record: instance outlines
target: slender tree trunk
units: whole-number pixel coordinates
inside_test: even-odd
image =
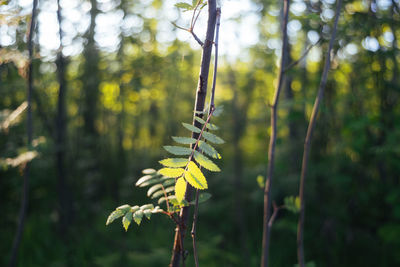
[[[213,42],[216,23],[216,0],[208,0],[208,21],[205,41],[203,47],[200,71],[199,79],[196,94],[196,98],[194,108],[194,116],[196,111],[203,111],[207,92],[207,87]],[[180,213],[179,218],[180,225],[176,227],[170,267],[175,267],[179,266],[180,260],[184,251],[183,245],[186,232],[189,214],[189,207],[183,207]],[[192,197],[193,189],[187,182],[186,187],[185,201],[190,201]],[[193,125],[201,129],[201,124],[193,118]],[[192,133],[193,138],[197,139],[199,134],[197,133]]]
[[[84,105],[83,109],[84,127],[85,132],[91,137],[96,137],[98,133],[96,127],[96,120],[98,112],[98,107],[97,107],[99,95],[99,86],[100,80],[98,68],[99,63],[100,59],[99,52],[95,44],[94,35],[95,35],[96,17],[99,12],[97,5],[97,0],[90,0],[91,5],[91,9],[90,14],[91,20],[89,28],[87,34],[87,44],[84,51],[85,62],[84,71],[82,78],[84,94]]]
[[[325,87],[326,85],[328,72],[330,68],[331,62],[331,56],[333,45],[336,35],[338,21],[342,4],[342,0],[337,0],[335,19],[328,50],[326,55],[326,59],[318,92],[313,108],[305,140],[300,181],[299,195],[300,201],[300,211],[298,224],[297,237],[297,246],[298,262],[300,267],[305,267],[304,248],[304,228],[305,206],[305,181],[306,177],[309,158],[309,154],[311,146],[311,142],[313,131],[315,126],[319,108],[321,102],[323,98]]]
[[[33,81],[33,67],[32,63],[33,57],[33,36],[36,20],[36,13],[38,1],[37,0],[33,0],[32,11],[27,43],[29,52],[28,74],[27,87],[27,100],[28,104],[27,111],[27,146],[29,151],[32,147],[33,132],[32,117],[32,103]],[[24,168],[24,178],[23,191],[21,205],[19,215],[17,231],[14,239],[11,253],[11,257],[10,261],[9,266],[12,267],[16,266],[17,262],[17,258],[19,246],[21,241],[24,228],[24,226],[29,199],[29,189],[30,167],[29,161]]]
[[[65,73],[65,67],[66,63],[62,53],[63,46],[62,43],[63,32],[61,27],[62,23],[62,10],[60,4],[60,0],[57,0],[58,9],[57,11],[57,15],[59,26],[59,38],[60,44],[57,59],[57,74],[59,85],[59,90],[57,107],[56,124],[55,131],[56,129],[56,167],[58,179],[59,208],[60,222],[60,232],[64,235],[70,223],[72,215],[70,194],[65,166],[66,133],[66,89],[67,89]]]
[[[283,85],[284,71],[286,64],[285,60],[286,58],[287,46],[286,48],[287,40],[287,27],[289,14],[289,10],[290,0],[284,0],[283,7],[282,43],[281,60],[277,87],[275,91],[273,101],[271,107],[271,132],[268,155],[268,159],[267,178],[264,193],[264,208],[263,229],[262,252],[261,267],[268,267],[269,255],[270,231],[269,219],[270,221],[271,199],[271,191],[273,176],[274,169],[275,151],[276,137],[277,131],[277,109],[279,97]]]

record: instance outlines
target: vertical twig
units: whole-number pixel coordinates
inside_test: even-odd
[[[309,158],[309,154],[311,146],[311,141],[317,117],[320,104],[323,98],[325,88],[327,81],[327,76],[330,68],[331,62],[331,56],[333,45],[335,39],[342,1],[343,0],[337,0],[336,11],[334,23],[327,53],[326,54],[326,59],[318,92],[313,108],[308,127],[304,145],[301,174],[300,181],[299,196],[300,200],[300,212],[298,224],[297,237],[297,245],[298,263],[300,267],[305,267],[304,248],[304,227],[305,205],[305,198],[304,191],[308,164]]]
[[[208,21],[207,25],[206,38],[202,47],[202,55],[199,79],[196,94],[196,99],[194,107],[193,125],[201,129],[201,124],[195,120],[196,113],[204,111],[205,100],[207,92],[207,85],[211,58],[212,46],[215,31],[216,17],[216,0],[208,0]],[[183,207],[180,213],[179,220],[181,227],[177,227],[176,229],[172,254],[170,264],[171,267],[175,267],[179,266],[180,259],[183,249],[186,227],[189,215],[189,207]],[[186,187],[185,200],[189,202],[192,197],[193,188],[186,182]],[[197,139],[199,135],[198,133],[192,133],[193,138]],[[178,241],[182,238],[182,242]]]
[[[27,145],[29,151],[32,147],[33,130],[32,121],[32,105],[33,79],[33,67],[32,63],[33,57],[33,36],[35,24],[37,6],[38,0],[33,0],[32,8],[32,12],[29,31],[27,41],[28,48],[29,54],[28,77],[27,84],[27,100],[28,104],[27,111]],[[9,266],[12,267],[16,266],[17,261],[17,257],[18,251],[22,236],[26,215],[28,204],[29,188],[30,164],[28,161],[24,169],[24,179],[22,199],[20,209],[17,230],[13,243],[10,262]]]
[[[282,45],[280,68],[278,82],[277,87],[275,91],[273,101],[271,107],[271,132],[268,155],[268,160],[267,179],[264,192],[264,207],[263,230],[262,253],[261,266],[264,267],[268,266],[269,254],[270,230],[269,222],[271,205],[271,193],[272,181],[274,169],[275,149],[277,129],[277,109],[279,97],[282,88],[283,82],[286,55],[287,33],[287,29],[289,9],[290,0],[284,0],[283,7]]]
[[[215,102],[214,104],[216,82],[218,66],[218,45],[219,31],[220,23],[221,9],[217,7],[216,16],[216,31],[214,43],[215,47],[214,64],[213,79],[210,98],[209,111],[208,119],[206,123],[208,123],[210,119],[215,108]],[[196,190],[195,203],[195,208],[193,216],[193,220],[192,229],[191,233],[193,242],[193,251],[195,262],[195,266],[197,267],[199,266],[197,249],[196,242],[196,234],[198,214],[198,206],[199,190]],[[205,128],[206,124],[202,127]]]

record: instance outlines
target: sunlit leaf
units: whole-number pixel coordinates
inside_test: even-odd
[[[219,137],[211,133],[207,132],[203,132],[202,135],[205,139],[213,143],[218,144],[223,144],[225,141]]]
[[[165,176],[175,178],[182,176],[184,169],[182,168],[163,168],[159,170],[159,173]]]
[[[192,149],[186,147],[174,146],[164,146],[164,149],[170,153],[176,155],[190,155],[192,153]]]
[[[124,212],[124,213],[128,212],[131,208],[129,205],[125,204],[126,205],[122,205],[116,208],[116,210],[120,210]]]
[[[173,201],[174,199],[177,203],[176,196],[174,195],[169,196],[167,197],[169,202]],[[163,197],[158,200],[158,204],[161,204],[166,201],[165,197]]]
[[[178,202],[182,202],[182,201],[184,198],[186,190],[186,183],[183,177],[182,177],[178,179],[175,185],[175,195]]]
[[[146,169],[142,170],[142,173],[145,174],[151,174],[156,173],[156,170],[151,168]]]
[[[166,194],[170,193],[174,191],[174,186],[170,186],[172,187],[165,188],[164,190],[160,190],[154,193],[151,198],[153,199],[158,198]]]
[[[161,177],[157,175],[148,175],[141,177],[136,183],[135,185],[141,187],[147,186],[158,182],[161,181]]]
[[[106,225],[108,225],[114,221],[114,220],[123,216],[124,216],[125,213],[121,210],[116,210],[112,212],[109,216],[106,222]]]
[[[135,224],[136,222],[139,226],[141,222],[144,214],[143,211],[144,210],[139,210],[137,211],[133,214],[133,218],[135,222]]]
[[[190,124],[186,123],[182,123],[183,126],[187,129],[192,132],[198,133],[202,132],[200,131],[202,130]]]
[[[163,185],[161,184],[157,184],[155,185],[154,185],[148,189],[147,194],[148,198],[149,197],[155,192],[161,189],[162,189]]]
[[[127,231],[132,220],[132,212],[130,211],[126,213],[122,220],[123,228],[124,226],[125,231]]]
[[[151,209],[147,209],[143,211],[144,214],[149,221],[150,219],[152,214],[152,210]]]
[[[188,3],[180,2],[181,3],[177,3],[176,2],[175,7],[182,9],[184,9],[186,11],[191,10],[195,7],[193,7],[189,4]]]
[[[166,167],[185,167],[188,161],[188,159],[186,158],[169,158],[159,161],[160,163]]]
[[[213,162],[205,156],[197,151],[194,152],[194,157],[197,162],[203,167],[211,171],[217,172],[221,171],[219,167]]]
[[[192,161],[190,161],[188,165],[188,171],[185,172],[185,178],[194,188],[201,189],[207,189],[208,187],[206,179],[201,171],[196,164]]]

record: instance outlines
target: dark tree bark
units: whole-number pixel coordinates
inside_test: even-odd
[[[60,44],[58,52],[56,64],[57,64],[57,76],[59,85],[59,89],[57,105],[57,111],[55,124],[56,162],[56,168],[58,180],[59,216],[60,233],[64,235],[70,224],[72,217],[71,200],[71,196],[67,179],[67,175],[65,165],[66,143],[66,125],[67,121],[66,110],[66,96],[67,84],[65,71],[66,67],[66,61],[62,53],[63,48],[62,41],[63,35],[62,26],[62,9],[60,5],[60,0],[57,0],[58,9],[57,11],[57,15],[59,27],[59,40]]]
[[[300,267],[305,267],[304,248],[304,228],[305,206],[305,181],[306,177],[309,158],[309,154],[311,146],[311,141],[317,118],[319,107],[323,97],[327,81],[328,72],[330,68],[331,62],[331,54],[336,35],[337,27],[342,1],[343,0],[338,0],[337,4],[336,9],[335,19],[328,50],[326,56],[325,63],[320,84],[308,127],[304,145],[304,150],[303,154],[302,167],[300,181],[299,195],[300,201],[300,210],[297,234],[297,246],[298,262]]]
[[[27,111],[27,146],[29,151],[32,147],[33,132],[32,113],[32,103],[33,81],[33,66],[32,62],[33,58],[33,35],[36,22],[36,16],[38,0],[33,0],[32,11],[27,43],[29,52],[28,72],[27,87],[27,100],[28,104]],[[21,205],[19,215],[17,230],[13,243],[10,262],[9,266],[12,267],[16,266],[17,262],[17,256],[19,247],[22,237],[26,216],[27,209],[29,201],[29,189],[30,167],[29,161],[24,168],[24,178],[23,191]]]
[[[194,108],[194,116],[196,111],[203,111],[207,92],[207,87],[213,42],[216,23],[216,0],[208,0],[208,21],[207,25],[206,38],[203,47],[199,79],[196,94],[196,98]],[[179,218],[180,225],[176,227],[170,267],[175,267],[179,266],[181,258],[184,252],[183,246],[185,237],[189,215],[189,207],[183,207],[180,213]],[[185,201],[189,201],[192,199],[193,189],[187,182],[186,187]],[[193,118],[193,125],[201,129],[201,124]],[[199,135],[198,133],[192,133],[193,138],[197,139]]]
[[[281,91],[283,86],[285,65],[287,65],[285,60],[287,59],[286,52],[287,54],[287,27],[289,14],[289,10],[290,0],[284,0],[283,11],[282,40],[282,46],[280,67],[277,87],[275,91],[273,101],[271,107],[271,131],[268,155],[268,159],[267,178],[264,193],[264,208],[263,229],[262,252],[261,267],[268,267],[269,255],[270,231],[270,225],[269,223],[271,215],[271,190],[274,170],[275,150],[276,139],[277,131],[277,109],[279,97]]]
[[[84,52],[85,64],[82,79],[84,95],[84,105],[83,109],[84,127],[85,133],[90,137],[96,137],[98,133],[96,127],[96,120],[98,112],[98,107],[97,107],[99,96],[99,88],[100,80],[98,67],[100,59],[98,48],[96,47],[94,37],[95,33],[96,17],[99,12],[97,5],[97,0],[90,0],[91,5],[91,9],[90,13],[91,19],[90,25],[87,34],[86,32],[87,42]]]

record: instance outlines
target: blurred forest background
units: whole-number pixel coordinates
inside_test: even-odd
[[[174,237],[174,223],[163,216],[154,216],[139,227],[133,224],[126,234],[119,222],[105,227],[107,216],[117,205],[146,203],[146,190],[134,186],[143,168],[160,167],[158,161],[167,155],[161,146],[173,143],[169,136],[186,134],[180,123],[191,122],[201,50],[188,33],[173,27],[171,21],[183,26],[188,24],[188,15],[174,7],[177,1],[146,0],[60,0],[61,16],[57,18],[57,0],[40,0],[38,7],[38,23],[34,29],[34,89],[32,97],[34,154],[27,154],[26,111],[10,126],[2,124],[0,135],[0,211],[0,266],[6,266],[9,262],[23,190],[22,168],[32,156],[28,211],[18,257],[18,266],[166,266],[169,262]],[[305,248],[306,260],[318,266],[400,266],[400,145],[400,76],[399,63],[400,13],[398,0],[346,0],[343,4],[325,96],[314,135],[306,191]],[[200,206],[198,230],[199,259],[202,266],[259,266],[261,253],[263,200],[262,177],[266,172],[269,135],[269,107],[276,84],[281,43],[281,0],[222,0],[221,47],[216,97],[217,105],[224,105],[226,111],[214,121],[220,128],[218,135],[227,141],[218,149],[224,159],[218,163],[223,172],[209,175],[209,189],[212,199]],[[311,47],[305,58],[288,70],[279,106],[277,149],[273,199],[279,205],[289,196],[296,196],[298,191],[303,145],[308,122],[320,79],[333,21],[335,0],[292,0],[289,18],[289,62],[295,62]],[[26,101],[27,33],[33,2],[25,0],[0,0],[0,107],[2,119]],[[298,215],[283,209],[273,225],[270,252],[272,266],[294,266],[296,262],[296,232]],[[199,37],[204,37],[206,11],[196,27]],[[188,266],[194,266],[188,234]],[[63,32],[60,47],[58,28],[60,18]]]

